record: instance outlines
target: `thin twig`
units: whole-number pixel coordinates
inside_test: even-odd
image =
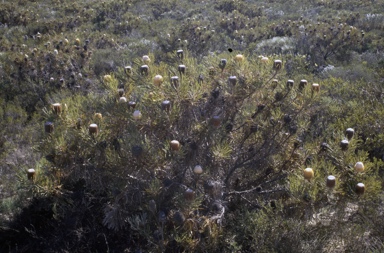
[[[260,190],[259,186],[248,190],[240,191],[235,191],[224,193],[225,196],[227,196],[239,194],[244,194],[251,193],[255,191]],[[269,194],[278,192],[283,191],[283,192],[288,190],[285,188],[278,188],[276,189],[270,190],[266,190],[258,192],[258,194]]]

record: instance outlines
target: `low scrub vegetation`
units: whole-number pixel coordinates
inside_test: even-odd
[[[0,252],[363,252],[380,252],[384,250],[383,217],[384,148],[382,128],[384,124],[383,83],[384,78],[382,14],[384,10],[379,3],[359,1],[318,1],[287,3],[282,1],[254,2],[220,0],[210,3],[199,1],[38,1],[19,1],[0,4],[0,172]]]

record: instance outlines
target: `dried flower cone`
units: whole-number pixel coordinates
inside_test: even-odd
[[[95,113],[94,116],[95,120],[101,120],[102,118],[102,114],[100,113]]]
[[[33,180],[35,176],[35,169],[28,169],[27,174],[28,181],[29,180]]]
[[[164,100],[161,105],[162,110],[167,111],[165,112],[169,112],[171,107],[171,104],[169,100]]]
[[[364,194],[365,190],[365,185],[363,183],[359,183],[356,185],[356,189],[355,190],[358,195],[360,195]]]
[[[336,183],[336,179],[335,176],[331,175],[327,177],[327,179],[326,183],[327,187],[331,188],[335,187]]]
[[[237,54],[234,59],[235,61],[239,63],[244,61],[244,56],[241,54]]]
[[[130,108],[135,109],[136,105],[136,102],[132,101],[128,102],[128,108]]]
[[[319,92],[320,91],[320,87],[318,83],[313,83],[312,86],[312,90],[315,92]]]
[[[124,71],[128,76],[132,74],[132,67],[130,66],[125,66],[124,69]]]
[[[235,76],[230,76],[228,79],[228,83],[234,86],[236,85],[237,81],[237,77]]]
[[[348,149],[349,143],[347,140],[343,140],[340,142],[340,146],[343,151],[346,151]]]
[[[188,201],[190,201],[194,200],[195,196],[195,192],[191,189],[187,189],[184,193],[184,198]]]
[[[225,59],[221,59],[219,64],[219,68],[222,70],[224,70],[225,67],[227,63],[227,60]]]
[[[136,110],[135,112],[134,110],[133,117],[136,121],[137,120],[141,119],[142,115],[140,111],[138,110]]]
[[[177,76],[172,76],[171,79],[171,84],[176,88],[180,87],[179,86],[179,77]]]
[[[221,119],[220,116],[214,116],[212,117],[210,122],[212,126],[217,127],[219,127],[221,123]]]
[[[355,132],[353,128],[347,128],[346,131],[346,133],[345,133],[348,139],[349,140],[353,138],[354,134],[354,132]]]
[[[98,128],[97,124],[90,124],[89,128],[89,132],[91,135],[99,133],[98,132]]]
[[[185,74],[186,68],[186,66],[184,65],[179,65],[178,68],[179,73],[181,74]]]
[[[208,72],[210,76],[216,75],[215,74],[216,72],[214,67],[212,66],[208,68]]]
[[[221,197],[223,192],[223,188],[221,183],[217,181],[215,181],[209,180],[205,182],[203,186],[206,193],[211,197],[215,199],[217,199]]]
[[[180,149],[180,145],[179,141],[175,140],[172,140],[170,143],[170,149],[173,151],[178,151]]]
[[[125,92],[124,89],[120,88],[122,89],[119,89],[117,90],[119,97],[123,97]]]
[[[354,167],[357,173],[358,172],[360,173],[364,171],[365,167],[363,163],[364,162],[357,162]]]
[[[299,90],[302,91],[308,84],[307,80],[303,79],[302,79],[299,84]]]
[[[174,225],[180,226],[184,224],[185,220],[185,216],[179,211],[178,211],[174,213],[173,216],[173,222],[176,224]]]
[[[58,115],[59,113],[60,115],[62,111],[62,107],[60,103],[54,103],[53,105],[52,103],[52,108],[54,113]]]
[[[177,50],[177,53],[176,51],[178,58],[183,59],[184,57],[184,51],[182,50]]]
[[[46,122],[44,126],[46,134],[47,133],[52,133],[54,129],[54,124],[51,122]]]
[[[278,79],[273,79],[272,82],[272,88],[275,89],[277,87],[278,83]]]
[[[288,80],[287,83],[287,88],[289,89],[293,88],[294,82],[294,80]]]
[[[282,66],[282,61],[280,60],[275,60],[273,65],[273,69],[277,71],[280,70],[281,70]]]
[[[149,69],[148,65],[143,65],[140,67],[140,71],[141,75],[148,75],[149,71]]]
[[[309,181],[314,177],[314,172],[312,168],[306,168],[304,171],[304,178]]]
[[[127,98],[123,96],[119,98],[119,103],[123,104],[127,102]]]
[[[150,57],[148,55],[144,55],[142,58],[142,59],[145,64],[149,64],[151,61]]]
[[[198,165],[196,165],[193,170],[194,173],[198,175],[202,174],[203,172],[202,166]]]
[[[153,80],[154,85],[159,86],[163,83],[163,77],[160,75],[156,75]]]
[[[112,80],[112,76],[110,75],[104,75],[103,78],[104,82],[111,82]]]
[[[261,57],[261,61],[264,65],[265,64],[269,62],[269,58],[267,57]]]

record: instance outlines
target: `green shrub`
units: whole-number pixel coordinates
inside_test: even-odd
[[[138,1],[74,2],[65,1],[8,3],[2,7],[7,25],[1,24],[0,87],[0,151],[1,167],[0,194],[3,198],[0,208],[4,225],[0,229],[0,251],[16,252],[22,249],[35,251],[108,252],[146,251],[151,252],[338,252],[383,251],[382,214],[383,158],[382,127],[383,123],[381,51],[379,24],[368,19],[366,14],[383,9],[378,3],[366,4],[354,0],[355,8],[345,1],[280,2],[256,3],[220,0],[211,5],[198,1],[147,1],[138,5]],[[336,176],[335,188],[327,187],[328,175]],[[313,168],[313,178],[304,178],[305,168]],[[357,183],[365,183],[364,195],[356,191]],[[358,161],[366,167],[361,173],[354,168]],[[277,59],[283,60],[281,68],[272,66]],[[354,136],[347,136],[346,128],[354,128]],[[33,177],[26,174],[31,167],[36,171]],[[61,103],[61,109],[54,109],[53,103]],[[349,139],[348,147],[340,141]]]

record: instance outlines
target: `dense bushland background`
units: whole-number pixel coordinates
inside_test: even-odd
[[[384,7],[380,1],[239,1],[235,0],[201,1],[117,1],[18,0],[0,2],[0,252],[384,252],[383,214],[384,150],[382,127],[384,123]],[[336,176],[336,186],[330,189],[325,182],[329,175]],[[304,178],[304,168],[312,168],[315,174],[309,181]],[[356,192],[357,182],[365,185],[364,195]],[[358,162],[364,163],[364,172],[358,172],[354,166]],[[89,124],[97,124],[98,133],[89,133]],[[346,128],[354,128],[354,136],[347,136]],[[29,169],[36,170],[32,179],[26,175]],[[60,103],[61,111],[53,110],[54,103]],[[172,140],[178,140],[180,147],[171,146]],[[281,68],[275,66],[276,59],[282,61]],[[195,173],[201,166],[202,174]]]

